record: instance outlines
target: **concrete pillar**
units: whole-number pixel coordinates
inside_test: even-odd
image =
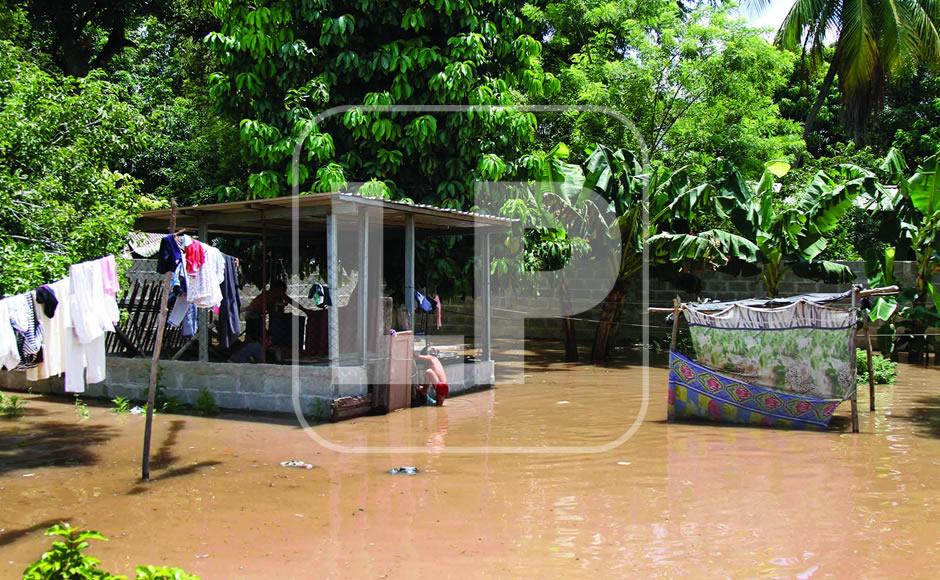
[[[339,286],[338,245],[338,228],[337,215],[332,211],[326,216],[327,256],[327,283],[334,302],[333,306],[328,308],[328,322],[329,356],[331,365],[335,367],[339,362],[339,347],[338,292]]]
[[[405,245],[404,252],[405,274],[404,302],[408,319],[410,330],[415,331],[415,219],[413,215],[407,215],[405,223]]]
[[[369,295],[370,284],[369,275],[370,214],[367,208],[359,207],[359,244],[358,267],[359,271],[357,284],[358,292],[358,320],[357,339],[358,352],[361,361],[365,362],[368,352],[369,324],[369,308],[370,304]]]

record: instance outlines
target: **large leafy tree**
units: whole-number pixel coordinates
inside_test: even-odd
[[[411,198],[448,207],[470,207],[474,180],[498,180],[516,171],[515,160],[534,141],[536,126],[535,115],[508,111],[437,114],[402,114],[354,109],[316,125],[313,118],[319,113],[337,105],[459,104],[506,105],[524,102],[523,94],[542,95],[556,87],[558,82],[541,70],[540,45],[519,15],[522,3],[485,0],[430,0],[419,2],[359,0],[331,3],[314,0],[216,0],[215,13],[222,22],[221,29],[206,38],[219,63],[219,71],[210,76],[211,91],[226,111],[241,122],[241,137],[250,165],[248,197],[270,197],[288,193],[291,183],[291,158],[297,138],[309,131],[299,169],[300,191],[330,191],[350,182],[375,180],[368,193]]]
[[[33,43],[50,55],[55,63],[67,74],[75,76],[85,76],[91,69],[104,67],[126,47],[134,45],[129,33],[131,25],[142,15],[164,13],[172,1],[164,0],[8,0],[4,3],[15,10],[19,8],[31,24]]]
[[[131,176],[116,170],[145,145],[146,119],[129,102],[128,94],[119,86],[102,79],[99,72],[80,79],[44,72],[19,49],[0,41],[0,264],[0,294],[26,290],[65,274],[70,264],[118,251],[144,200],[139,193],[139,182]]]
[[[883,100],[887,79],[912,70],[915,63],[924,63],[934,68],[940,61],[940,4],[933,0],[795,0],[777,34],[776,43],[783,48],[801,52],[810,65],[822,63],[824,51],[830,35],[835,35],[835,49],[815,102],[808,114],[804,128],[806,136],[812,135],[817,117],[837,77],[843,102],[843,116],[846,126],[858,136],[862,135],[873,111]],[[751,0],[751,4],[759,8],[768,5],[771,0]]]
[[[752,262],[756,260],[757,249],[754,243],[738,235],[717,228],[703,232],[693,240],[670,247],[668,243],[663,246],[656,245],[657,235],[688,235],[701,208],[708,206],[714,196],[714,187],[706,183],[696,183],[691,180],[685,167],[674,170],[662,167],[644,166],[635,153],[623,150],[614,151],[604,146],[596,146],[585,164],[585,186],[611,201],[610,233],[619,237],[622,250],[620,262],[615,265],[617,275],[615,283],[603,306],[592,347],[592,358],[596,361],[605,360],[608,354],[610,336],[619,316],[629,288],[643,267],[645,250],[650,243],[648,255],[652,264],[667,264],[687,260],[694,260],[705,263],[725,263],[732,259]]]
[[[761,160],[795,154],[802,149],[799,125],[782,117],[773,96],[786,85],[795,59],[791,54],[776,49],[735,14],[733,6],[723,3],[694,3],[693,9],[671,0],[629,0],[614,3],[597,0],[549,0],[527,9],[527,14],[544,28],[545,66],[562,80],[561,103],[607,106],[629,118],[635,129],[601,114],[572,112],[542,125],[547,138],[569,142],[574,152],[582,152],[596,142],[641,151],[641,139],[651,159],[672,167],[686,166],[694,179],[712,174],[718,157],[729,159],[751,175],[760,175]]]

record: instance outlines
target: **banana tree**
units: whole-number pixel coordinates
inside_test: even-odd
[[[789,171],[789,165],[782,162],[772,162],[767,164],[760,181],[749,184],[734,166],[728,165],[713,197],[715,210],[720,217],[727,219],[750,244],[727,240],[724,245],[729,252],[718,252],[713,249],[708,261],[716,264],[720,270],[738,274],[759,273],[768,297],[778,297],[781,283],[789,270],[801,277],[831,283],[846,283],[854,280],[854,274],[847,266],[818,258],[827,246],[826,234],[834,229],[861,192],[875,192],[876,180],[873,174],[858,167],[846,165],[831,175],[819,171],[799,194],[781,202],[776,199],[775,182]],[[715,241],[726,238],[728,234],[711,231],[683,236],[660,235],[656,242],[670,242],[675,260],[702,259],[702,252],[715,247]]]
[[[917,362],[929,348],[925,329],[940,322],[940,291],[933,282],[933,278],[940,270],[940,154],[925,160],[912,175],[906,178],[907,166],[902,155],[892,148],[882,163],[882,169],[897,186],[896,190],[878,186],[873,194],[859,197],[856,204],[876,215],[882,222],[882,239],[889,244],[885,249],[867,257],[866,267],[870,282],[879,285],[890,285],[898,283],[894,271],[895,257],[900,256],[911,257],[915,264],[913,285],[903,288],[899,298],[879,298],[870,310],[870,319],[885,322],[885,327],[893,333],[900,327],[908,332],[900,332],[889,348],[893,355],[899,346],[907,346],[910,362]]]
[[[622,150],[615,151],[603,146],[597,146],[585,164],[586,174],[585,187],[592,189],[611,202],[613,217],[611,234],[619,236],[622,250],[616,281],[605,302],[595,334],[592,356],[596,363],[606,359],[611,332],[618,318],[631,281],[643,266],[644,246],[651,240],[661,240],[649,251],[650,265],[671,264],[681,259],[679,252],[698,245],[697,259],[719,261],[730,253],[753,256],[757,249],[749,241],[731,233],[714,230],[684,244],[678,238],[689,235],[695,212],[711,202],[716,190],[708,184],[693,185],[684,168],[676,170],[645,167],[633,152]]]

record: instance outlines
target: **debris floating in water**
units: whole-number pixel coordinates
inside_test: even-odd
[[[561,400],[563,401],[559,401],[555,404],[561,405],[564,405],[569,404],[569,401],[565,400]]]
[[[420,472],[416,467],[410,466],[402,466],[404,467],[393,468],[389,469],[387,473],[394,475],[398,474],[411,475],[416,475]]]
[[[617,465],[627,466],[631,464],[631,462],[627,461],[619,461],[618,460]]]
[[[134,406],[136,407],[131,408],[129,412],[132,415],[140,415],[144,413],[144,409],[143,408],[139,406]]]
[[[312,469],[314,465],[298,460],[290,460],[286,461],[281,461],[280,466],[284,467],[295,468],[308,469]]]

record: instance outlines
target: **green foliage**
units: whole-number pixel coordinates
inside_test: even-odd
[[[199,576],[191,574],[180,568],[174,567],[147,565],[149,566],[138,566],[136,569],[136,580],[199,580]]]
[[[781,163],[769,163],[759,182],[749,184],[735,167],[729,166],[717,188],[715,199],[717,214],[731,222],[738,233],[758,247],[757,260],[765,289],[770,297],[778,296],[780,284],[786,272],[791,269],[797,276],[833,283],[846,283],[854,280],[854,274],[845,266],[821,258],[821,254],[828,246],[828,236],[852,208],[854,199],[863,193],[873,194],[878,188],[876,178],[872,172],[855,166],[843,165],[828,172],[818,171],[798,193],[778,201],[775,191],[776,179],[789,171],[789,165]],[[746,273],[749,269],[731,268]]]
[[[829,64],[833,74],[827,77],[830,84],[836,74],[843,102],[843,117],[848,127],[857,134],[862,134],[871,114],[881,102],[887,77],[895,77],[911,70],[912,65],[923,63],[930,66],[935,64],[940,53],[940,35],[937,31],[940,17],[934,2],[927,0],[857,0],[850,2],[839,0],[798,0],[788,14],[777,33],[776,44],[804,55],[810,64],[820,64],[833,31],[837,30],[834,51]],[[771,0],[752,0],[751,5],[767,6]],[[823,87],[821,92],[824,99],[829,87]]]
[[[291,0],[220,0],[214,3],[221,30],[206,35],[206,42],[219,65],[209,77],[210,91],[230,117],[240,120],[240,138],[251,172],[247,180],[248,198],[262,198],[288,194],[292,183],[291,158],[298,138],[309,133],[301,155],[297,186],[301,192],[331,191],[353,182],[383,181],[394,199],[405,197],[450,208],[470,208],[474,181],[513,174],[515,158],[535,140],[535,116],[522,112],[474,110],[447,114],[382,112],[389,105],[453,104],[508,105],[525,101],[523,95],[548,95],[557,83],[540,68],[541,44],[530,35],[534,30],[518,13],[523,3],[495,3],[476,0],[434,0],[418,5],[400,0],[381,3],[365,0],[337,4]],[[316,115],[337,105],[371,106],[354,109],[317,124]]]
[[[873,373],[875,380],[875,384],[894,384],[897,374],[898,363],[892,361],[879,354],[875,353],[872,358]],[[868,377],[867,354],[865,350],[857,349],[857,380],[859,384],[867,384],[869,379]]]
[[[207,388],[203,387],[200,391],[194,406],[196,413],[202,416],[213,416],[218,414],[219,410],[214,397],[210,391]]]
[[[115,170],[126,157],[141,147],[140,129],[145,119],[128,103],[125,91],[94,73],[83,79],[55,76],[32,64],[22,52],[5,41],[0,41],[0,263],[0,293],[17,293],[65,275],[70,264],[117,251],[121,247],[141,203],[137,179]]]
[[[118,396],[111,400],[114,405],[114,408],[112,408],[112,412],[116,414],[125,414],[129,413],[130,409],[130,402],[127,398]]]
[[[16,418],[22,415],[25,411],[26,405],[26,401],[17,395],[12,395],[6,396],[0,392],[0,416],[7,418]]]
[[[63,539],[54,542],[50,550],[44,553],[41,558],[27,567],[23,574],[23,580],[82,579],[107,580],[116,580],[121,577],[113,575],[99,568],[100,560],[83,553],[89,546],[88,540],[96,540],[107,541],[106,537],[97,531],[74,529],[67,523],[54,525],[45,531],[46,535]]]
[[[690,10],[671,0],[628,0],[614,3],[597,0],[556,0],[528,8],[528,14],[544,29],[546,69],[557,74],[561,82],[560,97],[549,102],[605,106],[625,116],[636,128],[626,127],[622,121],[601,114],[569,113],[542,123],[552,139],[567,141],[577,153],[597,142],[641,151],[641,137],[651,159],[672,168],[684,166],[695,181],[714,176],[718,157],[731,160],[751,177],[762,172],[761,160],[797,154],[803,149],[798,124],[782,118],[773,97],[776,91],[786,86],[795,58],[775,48],[736,14],[732,3],[698,2]]]
[[[90,414],[86,403],[82,401],[80,397],[76,395],[74,399],[74,408],[76,415],[80,421],[87,420],[90,416]]]
[[[100,560],[84,553],[89,547],[89,540],[108,541],[104,535],[96,531],[73,528],[67,522],[51,526],[44,534],[62,539],[53,543],[51,549],[43,554],[40,559],[29,565],[23,573],[23,580],[124,580],[124,576],[114,575],[100,568]],[[191,574],[180,568],[161,566],[137,566],[136,571],[136,580],[199,580],[198,576]]]

